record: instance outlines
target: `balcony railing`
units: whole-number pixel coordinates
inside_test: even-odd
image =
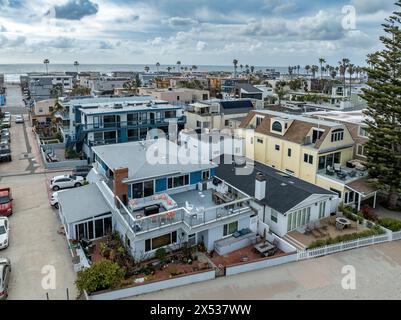
[[[181,118],[161,119],[151,119],[139,121],[129,121],[111,122],[107,122],[95,124],[81,124],[82,130],[87,131],[94,131],[108,129],[119,128],[142,127],[162,125],[168,125],[172,121],[177,120],[177,123],[182,124],[180,123],[185,123],[185,117],[179,117]]]
[[[130,227],[132,232],[136,235],[182,223],[189,230],[198,227],[250,212],[252,210],[249,205],[250,198],[246,198],[203,210],[194,211],[190,211],[185,208],[178,208],[161,213],[141,218],[135,218],[131,212],[130,212],[117,197],[119,205],[119,212]]]

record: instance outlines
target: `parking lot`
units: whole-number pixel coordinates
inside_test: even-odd
[[[65,237],[58,234],[57,231],[60,226],[56,211],[50,207],[48,200],[49,193],[48,186],[48,181],[51,177],[61,173],[45,173],[42,166],[37,146],[34,140],[34,136],[27,115],[25,115],[25,124],[15,124],[13,119],[10,131],[11,135],[12,162],[6,162],[0,163],[0,187],[10,187],[13,193],[14,203],[13,215],[9,217],[10,223],[10,244],[7,249],[0,251],[0,256],[10,258],[12,265],[11,281],[9,287],[9,299],[46,299],[47,292],[50,299],[66,299],[66,289],[69,289],[70,298],[75,299],[77,294],[74,286],[75,276],[70,254]],[[52,281],[47,281],[55,270],[55,287],[52,286]],[[13,101],[13,105],[19,105],[18,101]]]

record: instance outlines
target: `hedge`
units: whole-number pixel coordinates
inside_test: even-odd
[[[382,218],[380,219],[379,220],[379,224],[384,227],[392,231],[392,232],[396,232],[401,230],[401,221],[396,219],[390,218]]]

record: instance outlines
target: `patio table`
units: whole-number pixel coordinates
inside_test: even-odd
[[[347,219],[343,217],[337,217],[336,220],[336,225],[337,229],[342,230],[345,228],[346,228],[351,225],[351,222]]]
[[[253,247],[260,253],[264,255],[268,254],[271,250],[275,249],[275,245],[271,244],[267,242],[263,242],[263,243],[258,244]]]

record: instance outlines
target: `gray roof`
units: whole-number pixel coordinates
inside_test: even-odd
[[[93,97],[89,98],[67,99],[60,99],[59,102],[63,104],[73,105],[80,106],[90,105],[103,104],[122,103],[139,102],[146,102],[155,100],[153,97],[149,96],[132,96],[130,97]]]
[[[59,204],[61,205],[62,213],[67,223],[73,223],[88,219],[111,212],[111,208],[103,196],[96,184],[90,184],[81,187],[62,191],[58,193]]]
[[[262,90],[259,89],[255,87],[251,84],[247,83],[240,83],[236,85],[248,93],[256,93],[254,94],[262,93]]]
[[[264,199],[260,202],[281,213],[284,214],[309,197],[315,194],[322,195],[336,195],[335,193],[294,177],[270,167],[257,162],[252,163],[252,160],[247,159],[247,167],[252,172],[248,175],[237,175],[235,171],[235,165],[232,163],[225,164],[222,157],[221,157],[220,164],[216,170],[216,176],[242,191],[252,197],[255,195],[255,189],[256,173],[261,172],[266,178],[266,194]],[[215,162],[219,160],[218,158]]]
[[[199,161],[198,156],[192,154],[190,163],[182,156],[175,157],[179,146],[165,139],[159,139],[157,140],[149,140],[141,142],[132,142],[108,145],[98,146],[92,148],[93,152],[112,170],[119,168],[128,168],[129,172],[127,181],[137,181],[149,179],[156,177],[182,174],[214,168],[216,165]]]

